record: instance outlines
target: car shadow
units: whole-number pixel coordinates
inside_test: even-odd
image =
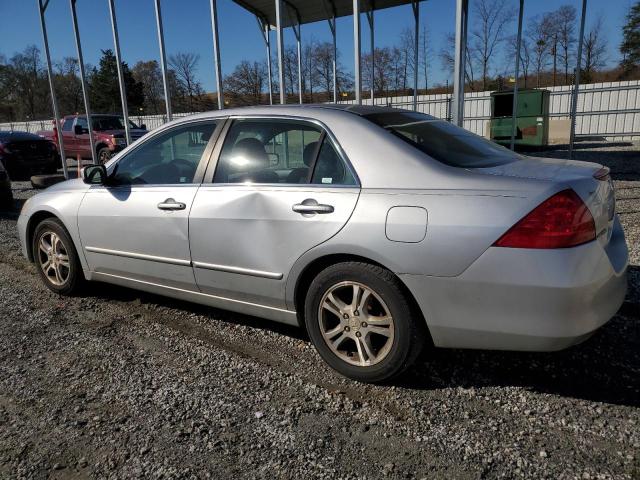
[[[560,352],[544,353],[443,349],[427,349],[412,368],[391,384],[398,387],[417,390],[435,390],[447,388],[521,387],[535,392],[600,402],[640,407],[640,266],[631,266],[629,270],[630,290],[626,301],[614,318],[585,342]],[[266,330],[300,340],[309,341],[304,329],[249,316],[107,284],[95,283],[90,286],[87,293],[97,298],[113,301],[134,302],[176,309],[233,324]]]
[[[426,352],[416,363],[396,384],[405,388],[428,390],[457,387],[468,388],[499,387],[519,387],[537,392],[599,402],[640,407],[640,266],[629,266],[629,292],[626,300],[615,317],[585,342],[562,351],[547,353],[529,353],[523,352],[435,349]]]

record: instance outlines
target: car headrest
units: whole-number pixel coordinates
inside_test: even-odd
[[[232,164],[236,164],[240,169],[249,170],[255,170],[269,168],[269,157],[261,141],[255,138],[246,138],[237,142],[233,148],[232,157]]]
[[[317,141],[310,143],[306,145],[303,151],[303,161],[306,166],[310,167],[314,160],[318,143]]]

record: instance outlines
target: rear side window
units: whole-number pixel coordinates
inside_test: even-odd
[[[436,160],[450,166],[464,168],[481,168],[502,165],[522,158],[521,156],[495,143],[478,136],[452,124],[421,113],[398,111],[400,112],[388,112],[365,115],[365,118],[387,130],[420,150]]]
[[[65,131],[71,131],[73,126],[74,119],[73,118],[69,118],[64,121],[62,130]]]
[[[234,121],[226,137],[220,156],[214,177],[214,183],[299,184],[328,184],[355,185],[355,179],[321,128],[312,122],[280,119],[242,119]]]

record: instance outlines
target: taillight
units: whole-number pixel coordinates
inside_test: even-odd
[[[0,154],[10,153],[9,149],[4,144],[0,142]]]
[[[596,238],[595,224],[592,214],[579,196],[572,189],[566,189],[554,195],[542,203],[518,222],[499,239],[493,245],[499,247],[539,249],[550,249],[571,247],[592,241]]]

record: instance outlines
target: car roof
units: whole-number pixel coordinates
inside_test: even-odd
[[[12,141],[35,140],[43,140],[43,138],[37,135],[28,132],[20,131],[0,131],[0,141]]]
[[[344,115],[353,115],[362,117],[370,114],[400,112],[416,113],[411,110],[401,109],[382,106],[377,106],[350,104],[286,104],[282,105],[265,105],[237,107],[221,110],[213,110],[183,117],[174,118],[172,125],[188,119],[202,119],[232,116],[255,115],[289,115],[305,117],[323,117],[325,118],[337,115],[344,118]]]

